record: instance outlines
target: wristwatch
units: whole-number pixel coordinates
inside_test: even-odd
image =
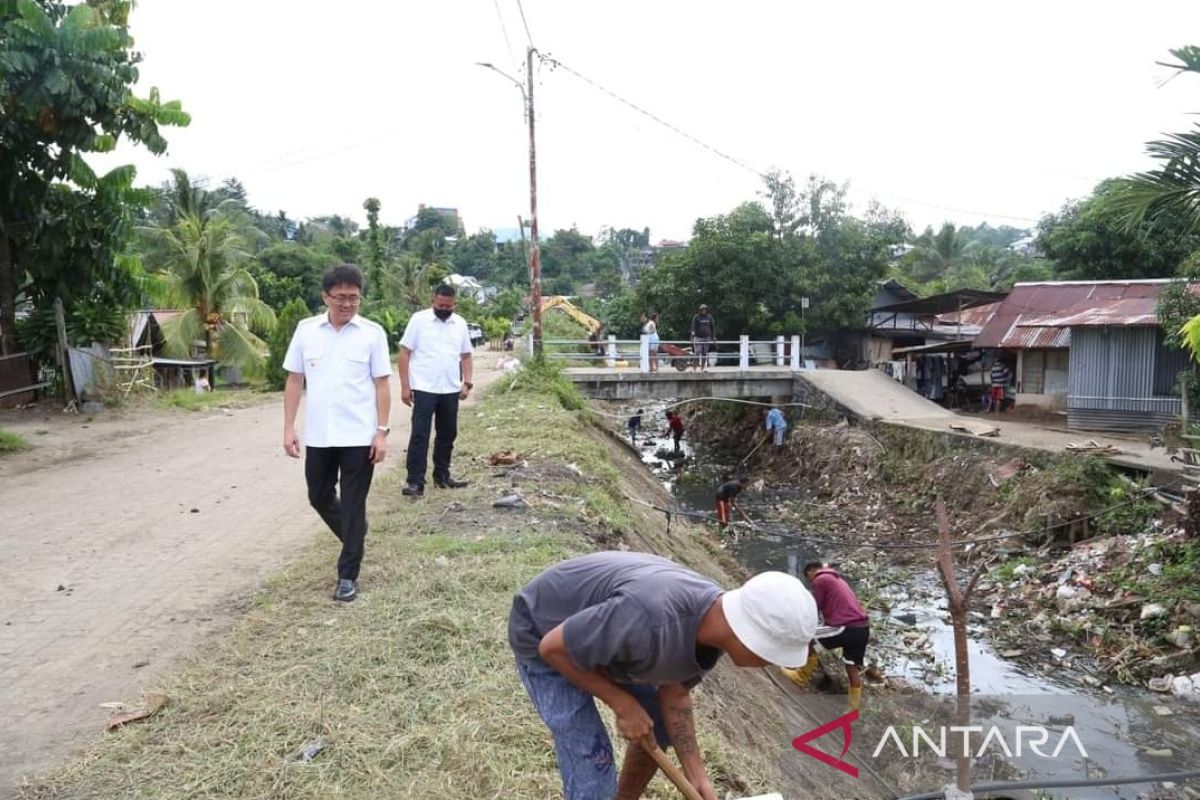
[[[464,385],[468,390],[472,390],[474,386],[473,382],[466,381],[465,380]]]
[[[377,427],[377,431],[384,434],[385,436],[389,435],[391,430],[390,426],[379,425]]]

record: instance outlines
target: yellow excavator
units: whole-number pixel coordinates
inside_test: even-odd
[[[541,310],[543,314],[550,310],[557,309],[587,329],[590,335],[601,329],[602,323],[584,312],[576,306],[565,296],[558,296],[551,296],[543,299]]]

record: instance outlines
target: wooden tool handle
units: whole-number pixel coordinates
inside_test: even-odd
[[[651,737],[641,742],[641,746],[647,751],[658,766],[667,776],[670,780],[688,800],[704,800],[701,794],[690,782],[684,774],[657,745]]]

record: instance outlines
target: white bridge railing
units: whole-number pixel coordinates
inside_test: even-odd
[[[641,373],[649,373],[651,364],[649,338],[646,334],[637,339],[620,339],[612,334],[603,340],[543,339],[544,357],[556,361],[613,368],[636,365]],[[708,343],[707,366],[726,366],[746,370],[754,366],[770,366],[801,370],[801,336],[778,336],[771,340],[752,340],[745,334],[736,340],[719,340]],[[660,340],[657,356],[659,368],[672,367],[680,371],[699,366],[699,357],[691,340]],[[525,342],[531,353],[533,345],[531,333]]]

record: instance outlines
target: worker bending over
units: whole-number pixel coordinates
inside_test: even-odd
[[[691,691],[725,653],[737,667],[792,666],[806,663],[817,622],[816,604],[799,579],[781,572],[762,572],[737,589],[726,591],[709,579],[662,557],[642,553],[607,551],[570,559],[545,570],[515,595],[509,619],[509,638],[522,684],[553,737],[566,800],[634,800],[640,797],[658,769],[644,745],[674,746],[686,776],[706,800],[717,800],[717,793],[706,774],[696,737]],[[594,701],[598,699],[615,712],[617,733],[630,742],[618,777],[611,743]]]

